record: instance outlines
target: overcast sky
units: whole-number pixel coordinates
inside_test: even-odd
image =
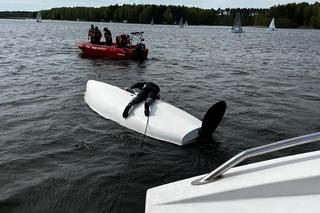
[[[298,0],[179,0],[181,1],[173,0],[166,0],[162,1],[156,0],[0,0],[0,11],[34,11],[54,8],[55,7],[65,7],[84,6],[97,7],[118,4],[149,4],[176,5],[193,6],[203,8],[212,8],[216,9],[220,7],[221,8],[259,8],[268,8],[275,5],[280,4],[306,2],[313,3],[317,1],[309,0],[302,1]]]

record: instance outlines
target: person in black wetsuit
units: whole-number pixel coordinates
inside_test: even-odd
[[[148,117],[150,113],[149,108],[154,101],[158,98],[159,98],[159,94],[160,90],[159,86],[154,83],[150,82],[138,82],[130,87],[130,89],[126,88],[124,88],[128,91],[137,88],[141,90],[135,98],[133,98],[125,108],[123,112],[123,117],[126,118],[128,117],[130,109],[134,106],[133,105],[137,104],[145,100],[145,112],[144,110],[145,116],[147,116]]]

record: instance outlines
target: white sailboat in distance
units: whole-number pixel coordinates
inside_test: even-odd
[[[184,26],[188,26],[188,22],[187,19],[184,23]]]
[[[181,28],[183,28],[184,27],[183,22],[183,17],[181,17],[179,21],[179,25],[177,25]]]
[[[231,29],[231,32],[236,33],[240,33],[244,32],[242,28],[240,17],[240,13],[237,13],[235,18],[234,21],[233,25]]]
[[[276,29],[275,24],[275,20],[273,17],[272,21],[271,21],[268,29],[271,31],[275,31]]]
[[[37,22],[41,22],[42,20],[41,11],[38,11],[36,19]]]

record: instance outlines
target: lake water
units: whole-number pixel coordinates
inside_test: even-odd
[[[284,29],[269,33],[263,28],[243,28],[246,32],[240,35],[229,33],[229,27],[205,26],[190,26],[182,29],[175,26],[94,23],[100,28],[109,27],[114,36],[117,32],[145,31],[145,44],[150,49],[148,60],[142,63],[134,61],[112,61],[85,58],[76,46],[76,42],[87,40],[87,31],[91,23],[44,21],[38,24],[33,20],[0,20],[0,154],[0,212],[143,212],[145,203],[145,195],[148,188],[209,172],[240,151],[288,138],[320,131],[320,30]],[[214,142],[209,144],[197,143],[182,147],[148,138],[140,145],[142,135],[120,126],[116,123],[102,118],[88,108],[83,99],[86,83],[90,78],[122,87],[128,86],[140,80],[153,81],[161,87],[161,98],[201,119],[208,108],[218,100],[225,100],[228,106],[224,119],[213,136]],[[245,163],[320,149],[319,143],[289,149],[249,160]]]

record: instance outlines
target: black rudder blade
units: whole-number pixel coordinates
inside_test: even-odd
[[[216,129],[220,123],[224,115],[227,106],[225,101],[219,101],[209,108],[209,109],[206,113],[203,119],[201,128],[200,133],[200,138],[204,138],[206,139],[210,138],[212,134]]]

